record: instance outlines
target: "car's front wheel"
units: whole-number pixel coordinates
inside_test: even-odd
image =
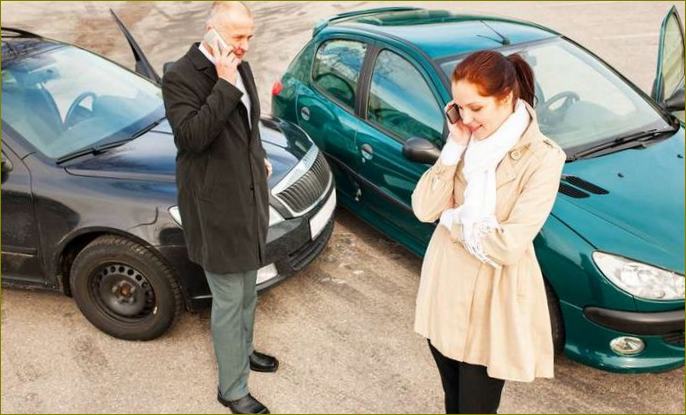
[[[106,333],[118,338],[129,340],[150,340],[160,336],[173,324],[183,310],[183,302],[181,290],[171,268],[147,248],[125,238],[112,235],[96,238],[80,252],[75,259],[71,269],[70,278],[71,291],[80,310],[91,323]]]
[[[560,307],[559,300],[549,283],[545,280],[545,288],[551,323],[551,329],[555,354],[559,354],[563,352],[565,343],[565,337],[564,324]]]

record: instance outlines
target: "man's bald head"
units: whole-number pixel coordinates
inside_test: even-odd
[[[254,24],[252,14],[249,8],[242,1],[215,1],[212,6],[206,25],[206,30],[215,29],[228,44],[234,48],[234,52],[237,57],[242,60],[249,47],[249,42],[253,36]],[[211,48],[214,45],[205,45]]]
[[[252,13],[245,3],[238,1],[215,1],[212,5],[208,19],[208,25],[227,18],[231,18],[237,15],[240,17],[246,16],[252,19]]]

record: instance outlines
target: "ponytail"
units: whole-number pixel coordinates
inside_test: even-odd
[[[518,54],[513,54],[508,56],[507,55],[507,60],[513,65],[516,73],[517,83],[515,94],[515,98],[519,97],[534,107],[535,91],[534,76],[533,71],[529,64]]]
[[[527,62],[518,54],[513,54],[506,57],[499,52],[490,50],[485,50],[472,53],[456,66],[452,76],[453,85],[463,79],[477,85],[480,94],[484,96],[492,96],[502,100],[512,92],[514,101],[520,98],[533,107],[535,98],[535,88],[533,71]]]

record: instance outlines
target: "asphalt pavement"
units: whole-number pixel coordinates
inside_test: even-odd
[[[252,393],[270,407],[273,413],[440,413],[443,409],[440,381],[425,340],[412,332],[413,314],[421,260],[343,210],[338,209],[335,233],[323,254],[307,268],[259,297],[255,336],[258,350],[274,354],[282,361],[277,374],[252,374],[250,381]],[[129,342],[111,338],[90,325],[70,299],[56,293],[3,289],[1,319],[1,413],[227,413],[216,401],[216,372],[209,330],[209,311],[185,315],[168,334],[152,342]],[[179,58],[194,41],[200,40],[209,2],[6,2],[2,2],[2,23],[89,48],[127,66],[134,67],[129,48],[110,17],[108,8],[115,10],[131,30],[159,72],[164,63]],[[588,47],[649,93],[655,71],[659,24],[673,3],[684,17],[683,2],[599,2],[421,2],[424,7],[504,15],[532,21],[551,27]],[[586,367],[561,356],[556,361],[555,378],[526,383],[506,383],[500,413],[684,413],[684,368],[657,374],[621,375]],[[320,19],[342,11],[415,2],[249,2],[256,16],[257,32],[248,58],[255,72],[263,108],[269,113],[270,88],[311,34],[312,26]]]

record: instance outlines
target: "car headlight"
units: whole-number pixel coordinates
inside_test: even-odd
[[[600,252],[593,252],[593,258],[596,264],[607,278],[614,284],[623,290],[637,297],[653,300],[684,300],[684,275],[679,274],[625,258]]]
[[[182,222],[178,206],[174,206],[168,209],[168,210],[171,216],[174,220],[179,226],[182,226]]]
[[[279,212],[271,206],[269,208],[269,225],[270,227],[284,221],[285,220]]]

